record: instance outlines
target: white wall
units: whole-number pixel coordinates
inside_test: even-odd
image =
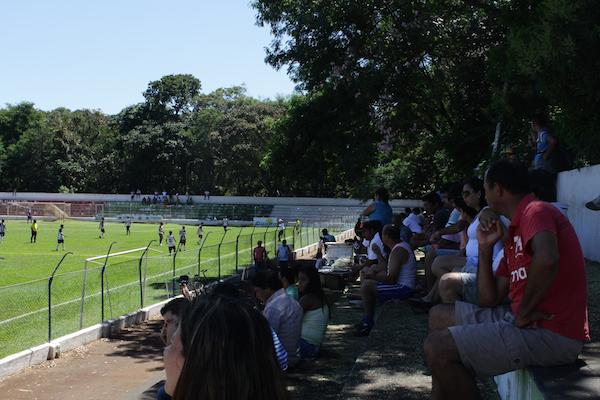
[[[211,196],[209,200],[203,200],[203,196],[195,195],[192,199],[197,203],[234,204],[256,204],[275,205],[298,206],[329,206],[340,207],[365,206],[371,202],[357,199],[325,198],[297,197],[262,197],[240,196]],[[0,200],[11,201],[36,201],[69,202],[75,201],[92,202],[129,201],[131,196],[128,194],[104,194],[82,193],[69,194],[57,193],[11,192],[0,192]],[[399,199],[390,201],[391,206],[395,208],[412,207],[422,207],[422,202],[419,200],[410,200]],[[142,194],[142,196],[148,196],[148,194]],[[187,199],[183,195],[182,200]],[[136,202],[141,201],[136,198]]]
[[[591,211],[585,207],[585,203],[596,198],[600,193],[600,164],[595,166],[563,172],[559,174],[557,185],[558,193],[558,201],[568,205],[568,216],[577,233],[586,258],[595,261],[600,261],[600,211]]]

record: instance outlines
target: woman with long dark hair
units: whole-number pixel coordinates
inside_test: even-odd
[[[256,310],[244,301],[226,296],[213,296],[196,299],[191,308],[183,317],[180,324],[171,341],[164,351],[166,375],[165,392],[177,400],[211,400],[264,399],[272,400],[288,398],[273,345],[272,333],[267,320]]]
[[[301,336],[299,343],[299,353],[301,359],[313,359],[318,357],[325,333],[330,315],[330,309],[324,292],[322,288],[318,271],[313,265],[300,267],[298,274],[298,285],[300,296],[299,302],[304,312],[303,316]]]

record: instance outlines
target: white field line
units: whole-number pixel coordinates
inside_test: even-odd
[[[42,312],[47,311],[48,307],[45,307],[40,309],[23,314],[1,321],[0,320],[0,325],[1,325],[23,318]],[[81,301],[81,298],[78,298],[61,303],[52,306],[53,308],[69,304],[76,302]],[[114,287],[112,290],[117,290],[132,285],[139,284],[139,281],[135,282],[136,281]],[[154,278],[171,273],[172,271],[165,272],[147,277],[146,280]],[[86,299],[101,295],[101,291],[84,297]],[[196,263],[177,268],[182,269],[188,268],[198,264]],[[222,255],[222,257],[226,257],[231,255],[235,255],[235,252]],[[203,261],[208,262],[217,260],[217,258],[214,258]],[[110,292],[111,288],[106,291]]]

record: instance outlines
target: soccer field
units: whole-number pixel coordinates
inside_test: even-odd
[[[106,223],[105,239],[100,239],[98,223],[66,220],[64,224],[65,250],[56,250],[58,229],[61,223],[39,221],[37,243],[30,243],[30,225],[23,221],[7,221],[6,236],[0,246],[0,314],[0,358],[48,340],[48,278],[65,252],[74,252],[67,256],[54,278],[51,291],[52,317],[52,339],[56,338],[102,321],[102,298],[104,297],[104,319],[113,318],[139,309],[142,303],[146,306],[168,298],[172,294],[173,276],[186,275],[192,276],[205,269],[207,277],[227,276],[235,272],[236,264],[241,268],[251,264],[251,249],[259,239],[265,242],[269,257],[274,257],[277,234],[276,228],[230,227],[225,234],[222,227],[203,227],[204,240],[201,252],[195,225],[186,226],[188,247],[174,257],[169,255],[167,245],[158,246],[158,224],[132,224],[131,235],[127,237],[124,225],[119,223]],[[285,235],[290,244],[296,242],[296,248],[318,240],[318,227],[304,227],[299,235],[294,235],[292,228],[286,229]],[[88,258],[105,255],[112,242],[116,242],[111,249],[111,255],[133,249],[140,250],[108,258],[104,278],[104,296],[102,296],[102,266],[105,257],[85,263]],[[172,231],[178,243],[181,225],[165,224],[165,237]],[[151,240],[155,240],[144,255],[144,249]]]

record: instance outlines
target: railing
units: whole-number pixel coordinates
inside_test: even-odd
[[[318,225],[290,226],[281,234],[277,226],[246,228],[230,227],[228,231],[212,230],[206,234],[202,243],[194,243],[188,238],[188,247],[172,255],[164,254],[165,248],[150,244],[137,255],[101,259],[97,267],[74,271],[60,273],[58,266],[51,266],[52,275],[46,278],[10,286],[0,287],[0,358],[101,322],[105,320],[117,317],[169,298],[176,294],[178,277],[182,275],[205,277],[200,272],[207,269],[206,279],[217,280],[234,275],[253,263],[252,251],[258,240],[262,241],[269,257],[274,259],[277,245],[280,239],[286,239],[292,248],[296,249],[318,242],[321,228],[327,228],[329,232],[335,234],[354,226],[354,217],[326,221]]]

